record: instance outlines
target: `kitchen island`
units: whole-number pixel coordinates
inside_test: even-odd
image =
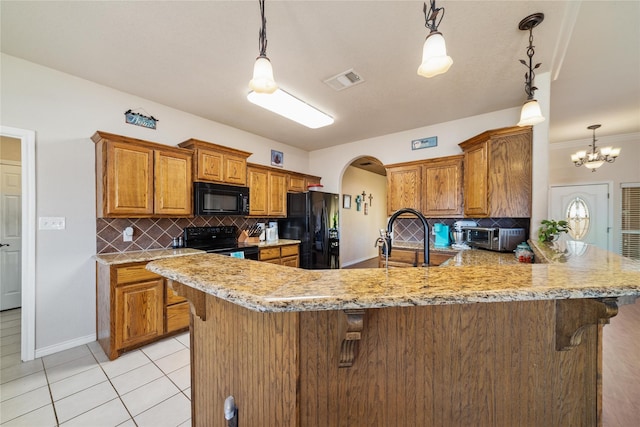
[[[167,278],[174,290],[191,302],[192,421],[195,426],[225,426],[223,406],[226,396],[233,395],[239,408],[239,426],[409,426],[598,425],[600,420],[601,360],[602,326],[616,314],[619,297],[631,300],[640,295],[640,263],[591,247],[563,248],[559,251],[542,246],[534,248],[542,264],[467,264],[455,262],[442,267],[401,269],[303,270],[209,254],[152,261],[147,268]]]

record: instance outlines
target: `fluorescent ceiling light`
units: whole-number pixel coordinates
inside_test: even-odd
[[[254,104],[308,127],[314,129],[330,125],[334,123],[334,119],[321,111],[293,96],[281,89],[277,89],[274,93],[270,94],[259,93],[252,91],[247,95],[247,99]]]

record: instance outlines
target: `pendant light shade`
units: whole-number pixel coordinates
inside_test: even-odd
[[[524,18],[519,24],[518,29],[525,31],[529,31],[529,44],[527,51],[528,63],[524,59],[519,62],[528,67],[528,71],[525,75],[525,92],[527,95],[527,99],[522,108],[520,120],[517,125],[519,126],[536,125],[546,120],[542,115],[540,105],[534,97],[534,92],[538,89],[534,86],[535,70],[540,67],[541,63],[533,64],[533,57],[535,52],[533,42],[533,29],[544,20],[544,13],[535,13]]]
[[[438,31],[438,27],[442,20],[445,12],[444,7],[436,8],[435,0],[430,0],[430,6],[428,9],[425,1],[423,7],[423,11],[425,18],[425,25],[430,31],[423,45],[422,62],[417,71],[418,75],[428,78],[444,73],[449,69],[453,62],[451,58],[447,54],[445,41],[443,35]],[[440,11],[442,13],[439,17]]]
[[[449,69],[453,62],[451,57],[447,56],[445,40],[440,32],[431,32],[427,37],[424,43],[423,48],[422,63],[417,71],[418,75],[428,78],[444,73]]]
[[[540,106],[537,100],[533,99],[526,102],[523,106],[521,112],[520,120],[517,125],[520,126],[536,125],[544,121],[545,119],[542,115]]]
[[[265,56],[258,56],[254,65],[253,77],[249,84],[250,89],[258,93],[263,93],[270,94],[276,91],[278,88],[273,76],[273,69],[269,58]]]
[[[278,88],[273,76],[273,69],[270,60],[266,55],[267,45],[266,29],[265,6],[264,0],[259,0],[261,19],[261,26],[259,32],[259,55],[256,59],[254,66],[253,77],[249,84],[250,89],[257,93],[270,94],[274,93]]]

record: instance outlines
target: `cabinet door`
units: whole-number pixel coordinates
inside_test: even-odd
[[[427,161],[423,166],[423,188],[422,192],[423,208],[423,212],[426,216],[433,217],[455,217],[463,215],[463,185],[462,170],[463,156],[451,156],[453,157],[442,158],[432,161]]]
[[[104,195],[102,216],[150,216],[153,212],[153,150],[146,147],[142,147],[131,144],[109,141],[107,146],[105,176],[101,178],[107,181]]]
[[[420,201],[421,171],[421,165],[414,165],[410,166],[404,166],[387,168],[387,209],[389,215],[402,208],[412,208],[417,210],[421,210]]]
[[[161,278],[134,284],[117,286],[115,290],[115,313],[116,319],[115,324],[116,348],[121,349],[146,342],[162,335],[164,328],[163,322],[164,280]]]
[[[464,159],[464,214],[468,216],[485,217],[489,215],[488,208],[488,180],[487,176],[488,172],[487,141],[466,151]]]
[[[196,174],[197,180],[206,181],[223,182],[223,157],[222,153],[201,149],[197,149],[197,170]]]
[[[192,166],[192,156],[186,153],[164,152],[156,149],[155,154],[155,167],[154,171],[155,177],[154,213],[160,215],[183,216],[188,216],[192,215],[192,186],[191,182]]]
[[[287,190],[286,192],[287,186],[286,177],[285,173],[269,172],[269,187],[268,196],[269,216],[286,216],[287,212]]]
[[[489,156],[491,169],[488,186],[489,191],[488,196],[490,203],[490,213],[492,217],[509,217],[518,218],[531,216],[532,167],[531,140],[531,133],[521,133],[516,135],[492,137]]]
[[[281,258],[281,264],[285,266],[294,267],[299,267],[299,257],[297,256],[288,256],[290,257],[285,257]]]
[[[250,215],[263,216],[268,216],[268,171],[266,170],[254,168],[248,168],[247,172],[248,174],[248,185],[250,189]]]
[[[246,170],[247,168],[245,159],[239,157],[224,155],[224,181],[228,183],[242,185],[246,185],[247,177]]]
[[[288,183],[287,190],[290,192],[303,192],[307,190],[305,176],[301,175],[293,174],[288,174]]]

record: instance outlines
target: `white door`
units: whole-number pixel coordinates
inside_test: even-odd
[[[594,184],[590,185],[556,186],[550,188],[549,217],[555,220],[567,220],[573,228],[568,234],[572,240],[576,240],[595,245],[609,251],[609,191],[608,184]]]
[[[22,202],[21,191],[21,166],[0,164],[0,246],[0,292],[0,310],[16,308],[21,306],[21,262],[22,258],[21,213]]]

